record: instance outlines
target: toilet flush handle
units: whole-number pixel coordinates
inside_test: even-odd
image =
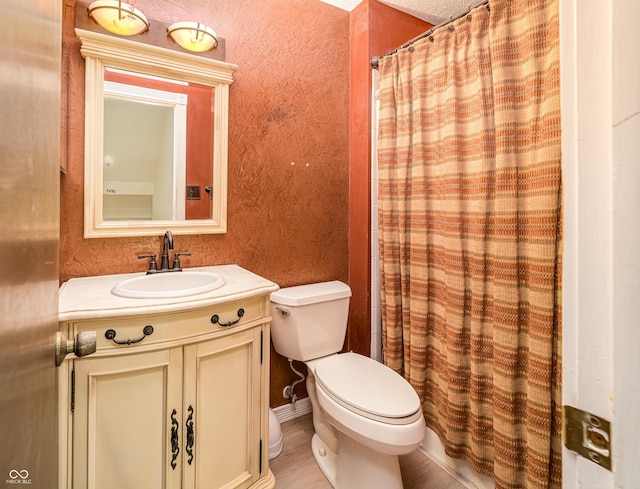
[[[279,307],[275,306],[277,307],[274,309],[279,310],[283,317],[284,315],[285,317],[290,315],[290,311],[286,309]]]

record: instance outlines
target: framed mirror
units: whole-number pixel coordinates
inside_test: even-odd
[[[169,229],[175,234],[206,234],[226,232],[227,214],[228,98],[236,65],[82,29],[76,29],[85,63],[85,145],[84,238],[159,235]]]

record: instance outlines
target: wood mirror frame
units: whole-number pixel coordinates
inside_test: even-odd
[[[161,235],[169,228],[175,234],[206,234],[225,233],[227,226],[227,178],[229,86],[233,81],[233,73],[238,67],[233,64],[81,29],[76,29],[76,34],[81,42],[81,53],[85,60],[85,165],[84,188],[84,238],[92,238]],[[213,183],[210,219],[176,220],[127,220],[105,221],[103,217],[103,147],[104,71],[106,67],[214,87],[213,154]]]

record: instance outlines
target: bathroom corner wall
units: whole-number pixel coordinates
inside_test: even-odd
[[[219,0],[213,3],[194,0],[137,0],[136,5],[148,18],[169,24],[181,20],[197,20],[211,26],[226,42],[226,60],[239,65],[230,89],[228,231],[225,235],[175,236],[176,251],[190,251],[192,256],[182,258],[185,267],[235,263],[284,286],[335,279],[348,282],[349,146],[349,13],[316,0]],[[64,44],[68,61],[67,69],[68,123],[67,174],[61,176],[60,282],[76,277],[142,271],[147,267],[136,255],[161,251],[161,237],[83,239],[84,119],[84,64],[69,16],[75,16],[73,0],[65,0]],[[283,404],[282,389],[294,379],[287,362],[272,351],[271,368],[271,405]]]
[[[351,71],[349,141],[350,166],[349,197],[349,283],[352,289],[348,335],[346,349],[369,355],[371,346],[372,264],[371,236],[372,220],[377,220],[377,215],[372,215],[371,168],[371,139],[372,84],[370,60],[373,56],[381,56],[430,28],[431,24],[394,9],[376,0],[365,0],[351,12],[350,24],[351,40],[350,53]]]

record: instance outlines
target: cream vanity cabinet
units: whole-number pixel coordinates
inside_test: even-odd
[[[72,311],[74,304],[90,304],[97,293],[90,282],[115,282],[102,277],[75,279],[62,286],[61,293],[61,330],[71,339],[81,332],[96,331],[97,353],[81,358],[69,356],[59,370],[60,434],[61,438],[60,489],[111,489],[115,488],[158,489],[271,488],[276,483],[268,467],[269,295],[278,286],[236,266],[206,268],[227,270],[225,286],[204,296],[203,300],[155,299],[128,299],[108,297],[109,306],[93,305],[93,311]],[[75,295],[85,289],[87,303]],[[73,291],[75,298],[65,297]]]

